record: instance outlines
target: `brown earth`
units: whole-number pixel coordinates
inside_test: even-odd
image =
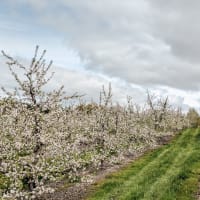
[[[172,138],[174,136],[170,135],[166,135],[168,136],[161,136],[157,137],[157,143],[158,145],[154,147],[148,147],[142,151],[138,152],[133,155],[127,155],[125,160],[121,164],[117,165],[105,165],[101,170],[100,169],[96,175],[93,175],[92,180],[94,181],[87,183],[88,182],[83,182],[75,184],[70,185],[63,181],[55,183],[52,183],[50,186],[54,188],[56,192],[49,194],[45,194],[41,196],[38,200],[80,200],[85,198],[93,184],[94,184],[100,181],[105,178],[105,177],[111,173],[115,172],[124,167],[145,153],[157,148],[168,143]],[[200,194],[199,196],[199,200],[200,200]]]

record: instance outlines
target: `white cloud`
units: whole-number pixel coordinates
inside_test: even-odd
[[[65,36],[67,45],[79,52],[82,59],[88,62],[87,67],[91,70],[103,73],[109,76],[123,79],[129,82],[146,86],[159,85],[166,85],[182,89],[196,90],[200,88],[200,82],[197,75],[200,72],[199,63],[194,63],[198,58],[198,38],[200,27],[194,23],[194,13],[198,16],[197,12],[192,12],[192,6],[188,7],[186,2],[174,1],[170,1],[166,4],[167,8],[157,1],[152,1],[140,0],[123,2],[114,0],[110,0],[108,4],[106,0],[98,1],[91,1],[87,0],[81,1],[61,0],[53,3],[45,5],[45,12],[36,9],[38,13],[38,20],[47,26],[55,28],[61,31]],[[31,3],[34,8],[39,6],[38,0]],[[53,5],[60,12],[52,12]],[[193,7],[200,7],[199,3],[195,3]],[[187,84],[184,79],[188,79]]]
[[[41,1],[37,0],[31,0],[27,1],[21,0],[12,1],[8,0],[16,10],[22,5],[31,8],[34,14],[34,22],[40,23],[44,29],[48,27],[49,30],[57,30],[65,40],[65,45],[70,48],[79,53],[75,56],[82,58],[83,66],[90,72],[77,72],[68,71],[66,77],[73,82],[75,76],[80,80],[73,83],[78,89],[82,85],[92,91],[91,84],[100,85],[98,77],[101,73],[110,80],[116,80],[116,87],[120,87],[120,82],[124,82],[128,91],[133,91],[130,89],[133,84],[138,85],[142,88],[155,88],[162,93],[162,88],[166,88],[166,94],[175,95],[177,100],[177,104],[187,104],[197,107],[200,94],[196,91],[200,89],[200,82],[199,78],[200,70],[200,61],[198,53],[200,49],[199,35],[200,31],[200,26],[197,20],[200,16],[199,12],[200,4],[197,0],[192,1],[192,3],[185,0],[166,1],[160,0],[129,0],[125,1],[117,0],[110,0],[109,2],[105,0],[98,1],[84,0],[57,0],[50,3],[46,0]],[[92,78],[86,83],[88,77],[87,73],[89,73]],[[173,90],[180,91],[180,95],[174,94]],[[95,75],[91,76],[91,70]],[[77,84],[82,80],[81,85]],[[25,17],[22,13],[20,17]]]
[[[90,72],[76,71],[73,70],[60,68],[61,67],[52,66],[51,72],[52,71],[56,72],[53,78],[49,83],[47,89],[52,90],[58,88],[62,85],[66,86],[65,87],[66,95],[73,95],[76,91],[79,95],[84,94],[83,100],[88,101],[93,100],[99,102],[99,93],[103,85],[104,85],[106,89],[110,82],[112,83],[113,99],[114,102],[118,102],[122,104],[126,103],[127,95],[132,97],[135,102],[141,105],[145,103],[146,97],[147,87],[146,89],[138,85],[130,84],[124,81],[115,78],[111,78],[94,73]],[[167,87],[153,87],[150,92],[159,96],[165,97],[168,96],[171,104],[176,107],[182,107],[185,111],[190,106],[194,107],[198,109],[199,105],[199,100],[200,92],[186,92],[182,90],[174,89]],[[15,81],[5,64],[5,60],[1,56],[0,62],[1,68],[0,81],[1,79],[0,85],[11,91],[17,86]],[[22,78],[22,73],[18,72]],[[1,96],[4,93],[0,92]]]
[[[84,95],[83,100],[88,101],[92,100],[99,102],[99,94],[104,84],[106,90],[110,82],[112,83],[113,100],[114,102],[125,103],[127,95],[132,95],[137,103],[143,103],[146,97],[145,90],[140,87],[132,85],[128,85],[124,82],[117,79],[112,79],[108,77],[89,72],[78,71],[52,66],[51,71],[55,72],[54,76],[45,89],[50,90],[58,89],[63,84],[65,88],[66,94],[70,96],[76,92],[81,95]],[[5,63],[6,60],[0,56],[1,73],[0,74],[0,86],[5,87],[8,91],[12,91],[17,85],[15,80],[12,76],[8,68]],[[16,72],[20,75],[21,79],[23,79],[23,73],[15,67]],[[0,92],[1,96],[4,93]]]

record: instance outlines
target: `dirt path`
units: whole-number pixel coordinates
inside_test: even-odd
[[[124,162],[118,165],[110,166],[105,166],[105,168],[100,170],[96,175],[91,176],[92,182],[87,183],[86,181],[84,184],[84,182],[76,184],[71,185],[73,186],[68,186],[68,184],[64,183],[65,182],[53,183],[53,188],[57,188],[55,192],[52,194],[46,194],[39,198],[39,200],[80,200],[85,198],[91,186],[97,182],[99,182],[105,178],[108,175],[112,173],[116,172],[127,165],[131,162],[144,154],[145,152],[153,150],[153,148],[150,148],[146,149],[144,151],[138,152],[134,155],[127,157],[124,161]],[[159,147],[158,145],[157,148]]]
[[[97,185],[93,186],[93,190],[88,197],[87,200],[159,200],[172,200],[177,199],[194,200],[197,196],[199,177],[200,179],[200,129],[189,129],[185,131],[172,142],[170,144],[152,152],[147,154],[131,164],[126,168],[111,175]]]
[[[80,200],[85,198],[92,185],[96,183],[96,182],[100,182],[101,180],[105,179],[105,177],[112,173],[116,172],[123,168],[141,156],[146,152],[152,151],[152,150],[161,146],[162,145],[166,144],[171,140],[172,136],[168,135],[169,136],[165,136],[157,138],[158,145],[153,147],[150,147],[146,148],[139,152],[137,152],[133,155],[130,156],[130,155],[126,157],[124,161],[119,165],[110,166],[110,165],[105,166],[104,169],[102,169],[94,176],[92,178],[93,181],[89,183],[80,183],[70,186],[63,182],[55,183],[53,183],[53,187],[57,189],[56,190],[53,194],[46,194],[39,198],[39,200]]]

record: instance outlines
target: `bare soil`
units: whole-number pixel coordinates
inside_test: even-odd
[[[122,164],[116,165],[104,165],[104,167],[98,171],[95,175],[92,176],[92,182],[83,182],[75,184],[70,185],[63,181],[55,183],[52,183],[50,186],[54,188],[56,192],[49,194],[44,194],[37,200],[83,200],[86,196],[90,190],[92,185],[102,180],[108,175],[111,173],[115,172],[129,164],[131,162],[148,152],[161,146],[166,144],[171,140],[173,136],[172,135],[168,135],[166,136],[158,136],[157,141],[158,145],[154,147],[149,147],[141,151],[136,153],[133,155],[127,155],[125,159]],[[199,196],[199,200],[200,200],[200,194]]]

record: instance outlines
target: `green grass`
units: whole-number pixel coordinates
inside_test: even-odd
[[[2,195],[3,195],[3,190],[9,189],[8,188],[10,184],[10,182],[9,178],[4,175],[0,172],[0,200]]]
[[[93,186],[90,193],[87,198],[87,200],[155,200],[190,200],[195,199],[195,195],[198,189],[198,180],[200,176],[200,129],[188,129],[174,139],[171,143],[151,152],[147,153],[143,156],[119,171],[108,176],[102,181]]]

